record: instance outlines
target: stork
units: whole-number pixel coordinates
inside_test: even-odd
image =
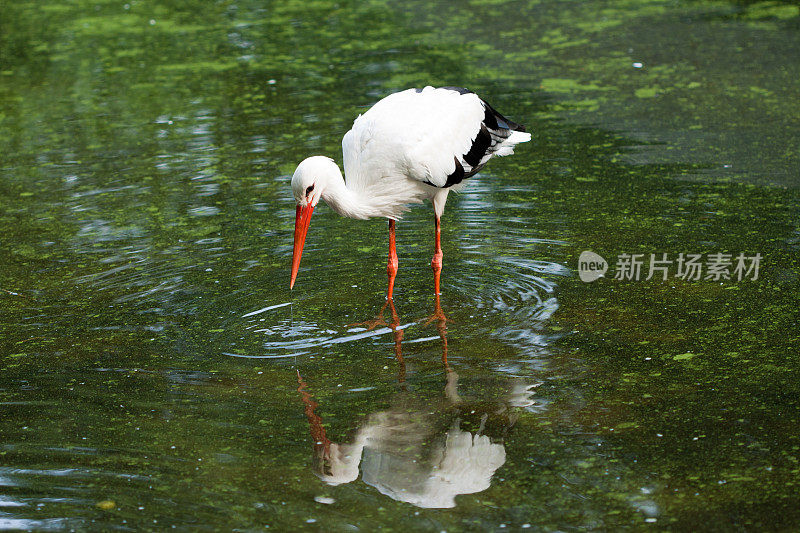
[[[506,118],[474,93],[466,89],[455,87],[436,88],[428,86],[423,89],[410,89],[387,96],[354,121],[352,129],[345,134],[342,143],[345,179],[334,160],[323,156],[312,156],[302,161],[294,172],[291,182],[294,197],[297,203],[290,289],[295,284],[305,240],[314,208],[321,199],[340,215],[357,219],[384,217],[389,219],[388,300],[392,299],[398,260],[395,245],[395,224],[411,204],[431,200],[435,216],[435,251],[431,263],[434,273],[435,294],[439,294],[443,254],[441,248],[441,218],[449,191],[463,188],[466,179],[476,174],[492,157],[511,155],[516,144],[529,141],[531,136],[523,126]]]

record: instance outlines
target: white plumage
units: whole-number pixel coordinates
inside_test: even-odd
[[[448,192],[463,186],[463,180],[473,175],[493,157],[513,154],[514,145],[531,140],[531,135],[524,132],[524,127],[505,118],[475,94],[461,88],[429,88],[411,89],[387,96],[354,121],[352,129],[346,133],[342,141],[345,175],[344,180],[338,167],[330,158],[319,156],[307,158],[299,164],[292,178],[292,190],[298,206],[296,223],[292,281],[293,286],[311,213],[320,198],[342,216],[359,219],[383,217],[389,218],[392,237],[390,255],[390,271],[393,256],[396,270],[396,256],[393,243],[394,221],[399,219],[409,205],[429,199],[433,203],[437,225],[437,253],[440,269],[441,251],[438,245],[439,220],[443,212]]]
[[[412,89],[391,95],[380,101],[365,114],[356,119],[352,128],[343,138],[344,163],[348,186],[356,190],[366,190],[377,182],[402,176],[440,188],[444,186],[448,176],[455,171],[455,156],[462,156],[468,152],[484,117],[484,109],[479,98],[473,93],[463,94],[451,90],[428,87],[419,93]],[[428,190],[432,195],[436,190]]]

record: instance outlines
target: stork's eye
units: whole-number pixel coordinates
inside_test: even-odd
[[[310,193],[314,190],[314,186],[312,183],[306,190],[305,194],[306,196],[310,195]]]

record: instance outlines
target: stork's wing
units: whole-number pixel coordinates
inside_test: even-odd
[[[475,174],[495,155],[502,156],[512,154],[515,144],[530,140],[530,134],[524,132],[524,127],[505,118],[475,94],[465,89],[449,87],[443,88],[426,87],[425,89],[411,89],[386,97],[357,119],[343,141],[344,160],[348,186],[356,188],[368,187],[389,171],[441,188],[450,187]]]

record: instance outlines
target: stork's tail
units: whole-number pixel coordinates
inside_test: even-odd
[[[498,156],[506,156],[514,153],[514,147],[518,144],[530,141],[532,137],[531,134],[523,131],[513,131],[510,136],[501,143],[498,149],[494,154]]]
[[[523,131],[514,131],[505,142],[517,144],[530,141],[532,137],[531,134]]]
[[[531,141],[531,134],[526,132],[525,126],[509,119],[498,112],[489,104],[483,100],[486,111],[486,116],[484,119],[484,123],[499,129],[506,131],[510,131],[510,135],[507,136],[498,147],[494,155],[501,156],[511,155],[516,144]]]

